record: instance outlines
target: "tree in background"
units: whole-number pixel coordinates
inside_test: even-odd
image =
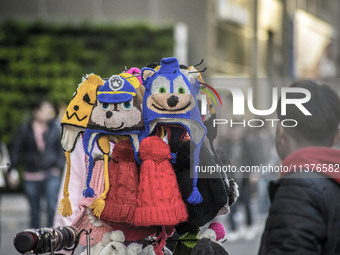
[[[158,28],[143,24],[125,26],[119,25],[112,26],[106,25],[83,25],[79,26],[67,25],[56,25],[44,23],[25,23],[9,21],[0,25],[0,122],[1,138],[5,143],[10,144],[16,129],[21,122],[29,117],[29,109],[39,97],[48,97],[56,104],[68,103],[81,80],[83,74],[94,73],[104,78],[123,71],[125,67],[142,67],[173,54],[173,30],[171,26]]]

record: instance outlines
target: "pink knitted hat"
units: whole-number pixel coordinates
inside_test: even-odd
[[[82,228],[88,230],[92,229],[91,238],[93,238],[91,241],[91,245],[99,243],[105,233],[112,231],[110,224],[102,220],[100,220],[92,214],[92,209],[91,211],[90,206],[95,199],[95,197],[91,198],[91,197],[86,198],[84,196],[78,205],[80,209],[80,214],[74,221],[71,226],[75,227],[79,232]],[[93,187],[95,194],[101,194],[104,190],[104,176],[103,178],[104,160],[99,160],[95,162],[93,173],[93,177],[91,180],[91,187]],[[80,237],[79,244],[85,246],[86,244],[86,235],[81,235]]]

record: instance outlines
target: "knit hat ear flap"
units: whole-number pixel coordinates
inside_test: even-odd
[[[85,198],[90,197],[94,197],[95,195],[93,188],[90,187],[91,177],[92,179],[93,165],[93,157],[92,153],[94,148],[94,146],[100,135],[100,134],[93,132],[89,129],[86,129],[83,140],[83,147],[85,152],[88,157],[89,160],[88,165],[88,170],[86,182],[86,187],[84,191],[83,190],[83,195]]]
[[[104,170],[105,188],[104,192],[92,203],[90,207],[93,211],[93,214],[99,218],[105,206],[105,200],[110,187],[109,180],[109,172],[108,167],[109,163],[110,143],[109,136],[107,135],[103,135],[105,136],[100,136],[98,140],[98,145],[101,151],[103,152],[104,156]]]
[[[214,140],[217,136],[217,128],[213,127],[213,121],[216,117],[216,112],[212,102],[212,94],[206,89],[204,89],[205,86],[209,86],[210,89],[214,89],[211,87],[205,83],[201,74],[195,67],[191,66],[192,67],[189,67],[187,71],[195,78],[196,84],[191,83],[199,88],[200,88],[200,93],[204,95],[208,95],[208,93],[210,94],[206,98],[208,106],[208,109],[211,116],[208,119],[204,117],[204,124],[207,129],[207,133],[206,135],[209,141],[210,148],[213,153],[216,160],[221,166],[222,164],[216,152],[213,142]],[[222,105],[222,103],[220,97],[219,99]],[[214,91],[214,93],[218,93],[215,90]]]
[[[202,203],[203,199],[202,196],[198,190],[197,185],[198,173],[195,167],[199,165],[199,157],[201,146],[201,144],[197,144],[194,150],[194,160],[193,164],[194,168],[193,173],[193,190],[187,200],[189,203],[194,205]]]
[[[216,112],[214,107],[210,96],[209,96],[207,97],[206,97],[208,105],[208,109],[211,116],[208,120],[204,122],[204,126],[205,125],[207,130],[207,134],[206,135],[209,141],[210,147],[214,155],[219,164],[220,162],[214,147],[213,142],[217,135],[217,129],[212,127],[212,121],[216,116]],[[191,84],[201,93],[207,95],[207,90],[201,90],[202,87],[205,83],[202,76],[201,72],[197,70],[194,66],[190,66],[187,70],[188,74],[192,75],[194,79],[192,79]],[[197,173],[194,169],[194,178],[197,177]],[[197,152],[198,151],[194,151],[195,156]],[[196,163],[194,163],[194,166],[196,166]]]

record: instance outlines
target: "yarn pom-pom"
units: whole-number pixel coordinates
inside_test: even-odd
[[[216,241],[218,241],[224,238],[225,238],[226,233],[223,224],[222,224],[218,222],[214,222],[210,224],[208,228],[213,230],[216,234]]]

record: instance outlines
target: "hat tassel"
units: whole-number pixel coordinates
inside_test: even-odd
[[[194,160],[193,179],[193,190],[191,194],[187,200],[189,204],[195,205],[198,204],[202,203],[203,199],[197,187],[198,175],[198,173],[196,167],[198,164],[200,149],[201,145],[197,145],[194,151]]]
[[[199,191],[197,187],[195,185],[193,188],[193,192],[192,192],[187,200],[189,204],[195,205],[198,204],[202,203],[203,199],[202,196]]]
[[[60,201],[59,206],[58,215],[60,212],[62,216],[65,217],[71,216],[73,214],[72,210],[72,206],[69,198],[69,194],[68,189],[70,178],[70,170],[71,172],[70,165],[70,151],[65,151],[65,153],[67,164],[67,170],[65,178],[64,186],[63,191],[63,199]]]

